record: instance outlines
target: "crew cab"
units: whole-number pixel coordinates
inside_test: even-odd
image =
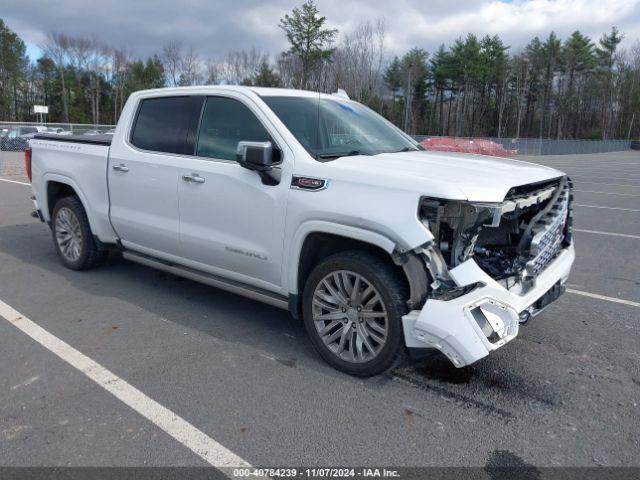
[[[125,258],[287,310],[302,320],[315,348],[329,364],[352,375],[375,375],[394,366],[406,354],[438,349],[458,368],[476,362],[517,337],[520,325],[541,312],[563,292],[575,255],[572,241],[571,180],[558,170],[525,162],[487,156],[425,151],[416,141],[374,112],[344,95],[292,90],[227,86],[203,86],[140,91],[129,96],[113,136],[35,136],[25,157],[33,189],[34,214],[51,227],[55,248],[63,264],[76,271],[101,265],[110,250],[119,250]]]

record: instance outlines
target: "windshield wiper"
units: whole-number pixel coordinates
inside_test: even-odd
[[[348,152],[325,154],[321,154],[317,155],[318,158],[327,159],[332,158],[336,158],[348,156],[365,155],[370,155],[357,150],[353,150]]]
[[[411,151],[419,151],[419,148],[405,147],[401,149],[396,151],[388,152],[389,153],[399,153]]]

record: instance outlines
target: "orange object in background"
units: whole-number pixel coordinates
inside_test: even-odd
[[[427,150],[466,153],[487,155],[503,157],[511,157],[517,155],[518,151],[505,149],[503,145],[487,139],[469,139],[446,137],[430,137],[419,143]]]

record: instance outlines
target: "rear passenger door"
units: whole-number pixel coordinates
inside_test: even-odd
[[[110,216],[113,226],[125,247],[154,256],[172,259],[179,257],[178,231],[179,227],[178,200],[178,183],[185,159],[193,155],[198,121],[204,100],[203,96],[167,96],[142,99],[139,105],[136,117],[127,139],[111,147],[108,174],[111,207]]]
[[[180,235],[182,254],[192,267],[280,293],[282,256],[286,202],[290,184],[292,158],[281,148],[285,145],[259,108],[245,97],[229,95],[208,97],[203,111],[195,156],[184,163],[179,183]],[[238,141],[270,141],[278,153],[282,176],[279,185],[264,185],[256,172],[245,169],[235,160]]]

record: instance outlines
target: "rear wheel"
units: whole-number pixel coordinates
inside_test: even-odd
[[[341,371],[358,376],[371,376],[382,372],[397,364],[404,355],[405,350],[401,319],[406,312],[406,287],[400,276],[390,265],[374,255],[360,251],[347,251],[327,257],[310,274],[303,293],[303,312],[305,327],[316,349],[327,362]]]
[[[93,237],[85,210],[78,197],[71,196],[60,199],[56,204],[52,214],[51,225],[55,247],[59,257],[64,265],[70,269],[81,270],[93,268],[104,262],[109,252]]]

